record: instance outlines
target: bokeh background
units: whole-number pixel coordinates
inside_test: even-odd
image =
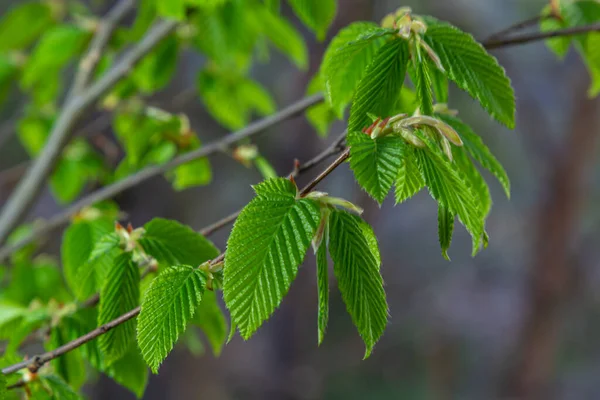
[[[512,398],[518,388],[533,388],[545,399],[600,399],[600,274],[599,255],[600,219],[597,150],[599,101],[587,99],[588,75],[579,57],[571,51],[564,61],[558,61],[541,42],[492,51],[506,68],[517,93],[517,129],[512,132],[493,122],[470,98],[456,90],[451,92],[451,105],[481,135],[506,168],[513,184],[511,200],[506,199],[499,185],[488,175],[494,202],[486,227],[491,237],[489,248],[471,259],[470,238],[461,226],[456,231],[448,262],[442,258],[437,240],[437,212],[434,202],[425,191],[403,205],[395,206],[391,197],[379,208],[354,182],[347,165],[337,169],[319,188],[364,207],[364,218],[372,224],[380,242],[384,277],[391,313],[389,327],[370,358],[362,361],[364,347],[333,284],[329,331],[323,344],[318,348],[316,322],[317,298],[314,257],[309,254],[280,310],[251,340],[244,342],[238,335],[216,359],[209,353],[197,359],[180,346],[169,356],[157,376],[151,377],[144,399],[477,399]],[[280,108],[303,97],[309,79],[318,68],[326,43],[340,28],[355,20],[377,20],[400,6],[411,6],[416,13],[429,14],[447,20],[481,39],[514,23],[538,14],[546,0],[425,0],[401,1],[339,0],[339,12],[324,44],[315,41],[285,6],[283,10],[306,36],[310,51],[310,71],[301,72],[275,53],[269,64],[256,66],[251,74],[269,88]],[[244,206],[254,194],[249,186],[261,180],[260,174],[221,154],[212,157],[214,183],[177,194],[163,178],[156,178],[120,195],[117,200],[135,227],[157,216],[179,220],[199,229]],[[174,82],[151,100],[168,111],[185,112],[204,143],[228,133],[210,118],[193,91],[197,69],[206,61],[196,53],[182,56]],[[256,142],[281,175],[292,169],[294,159],[307,160],[329,144],[318,137],[302,116],[282,123],[259,136]],[[21,173],[27,156],[13,135],[0,149],[0,201],[5,201]],[[134,396],[108,379],[102,378],[85,389],[92,399],[128,399]],[[31,218],[48,217],[60,209],[47,191],[31,213]],[[10,129],[24,100],[17,98],[0,111],[1,129]],[[96,136],[114,142],[110,126],[96,126]],[[47,240],[45,250],[58,256],[59,234]],[[210,237],[223,249],[230,227]],[[100,12],[110,8],[112,1],[93,3]],[[0,0],[0,14],[15,0]],[[345,127],[340,122],[332,128],[332,137]],[[314,171],[299,178],[301,184],[309,180]],[[84,126],[101,114],[87,116]]]

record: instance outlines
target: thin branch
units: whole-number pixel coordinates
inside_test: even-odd
[[[135,0],[122,0],[108,12],[104,19],[99,22],[96,33],[86,53],[82,58],[79,65],[70,94],[71,97],[79,95],[87,86],[101,58],[102,54],[118,24],[135,5]]]
[[[344,142],[346,135],[346,130],[338,136],[330,146],[310,160],[294,168],[288,176],[296,177],[312,168],[328,158],[344,150],[343,142]],[[209,236],[214,233],[214,232],[235,221],[241,212],[241,210],[239,210],[206,227],[198,232],[204,236]]]
[[[140,311],[140,306],[115,319],[70,342],[51,351],[35,356],[30,359],[25,360],[21,362],[2,369],[2,373],[6,375],[13,373],[27,367],[30,371],[35,372],[48,362],[68,352],[77,348],[109,331],[119,325],[133,318],[138,315]]]
[[[300,191],[300,196],[304,196],[310,192],[326,177],[332,172],[340,165],[349,158],[350,154],[349,148],[346,148],[341,155],[320,174],[312,181]]]
[[[46,180],[68,141],[72,135],[72,131],[78,119],[84,112],[128,73],[137,62],[152,50],[154,46],[171,33],[178,24],[174,21],[159,21],[150,29],[146,35],[137,45],[133,47],[100,79],[79,95],[74,96],[67,101],[62,111],[53,127],[48,140],[42,152],[11,195],[0,213],[0,244],[3,244],[10,233],[20,223],[43,188]]]
[[[209,236],[214,233],[214,232],[235,221],[240,214],[241,210],[239,210],[226,217],[206,227],[198,232],[204,236]]]
[[[572,36],[587,33],[600,31],[600,23],[595,23],[593,24],[566,28],[554,31],[544,32],[533,32],[503,39],[484,41],[483,44],[486,49],[493,49],[524,44],[537,41],[560,37]]]
[[[76,202],[65,210],[56,215],[43,224],[33,230],[31,234],[17,243],[0,248],[0,261],[4,260],[11,254],[31,242],[36,238],[68,223],[71,217],[85,207],[110,198],[153,177],[160,175],[180,165],[199,158],[208,156],[221,151],[231,145],[244,139],[255,135],[279,123],[299,114],[311,106],[323,100],[323,96],[319,94],[305,98],[287,107],[275,114],[257,121],[238,131],[230,134],[219,140],[215,141],[196,150],[179,156],[167,163],[157,166],[148,167],[139,172],[113,184],[105,187]]]
[[[110,126],[112,121],[111,114],[103,113],[84,126],[73,135],[92,139],[97,135],[101,133]],[[15,180],[21,177],[31,163],[31,160],[27,160],[8,168],[0,172],[0,184],[6,180]],[[170,110],[177,110],[185,105],[195,97],[196,93],[196,88],[189,88],[180,92],[170,99],[168,106]],[[149,102],[150,106],[162,107],[164,105]],[[0,128],[0,137],[2,134],[2,128]],[[11,121],[12,125],[14,125],[16,121]]]
[[[138,307],[106,324],[99,327],[85,335],[66,344],[52,351],[33,357],[33,359],[24,361],[2,369],[2,374],[9,374],[24,368],[28,368],[32,371],[36,371],[47,362],[64,354],[102,335],[120,324],[125,322],[133,318],[138,315],[140,311],[140,307]],[[571,29],[534,35],[525,35],[500,42],[492,42],[487,44],[486,47],[493,48],[529,42],[535,40],[540,40],[552,37],[571,35],[598,30],[600,30],[600,25],[598,28],[581,30],[582,26],[575,32]],[[304,188],[299,193],[304,196],[311,191],[326,177],[346,160],[349,158],[349,150],[347,147],[340,156]],[[213,263],[219,262],[224,259],[224,254],[222,254],[211,262]],[[226,146],[236,141],[231,139],[221,146]],[[246,130],[242,130],[246,137],[252,135],[247,130],[250,126]],[[133,180],[135,184],[139,183],[140,176]],[[186,158],[183,163],[195,158]],[[215,143],[212,145],[218,147],[219,143]],[[173,168],[173,165],[169,165],[167,169]],[[92,203],[100,200],[94,199]],[[142,175],[143,180],[147,179]]]
[[[510,26],[489,36],[484,42],[489,42],[496,41],[509,35],[513,34],[514,32],[529,28],[536,25],[544,19],[545,17],[541,15],[538,15],[533,17],[517,23]]]
[[[119,325],[137,316],[140,311],[140,306],[136,308],[108,323],[99,327],[84,335],[58,348],[2,369],[2,373],[7,375],[28,367],[30,371],[35,372],[48,362],[70,351],[75,349],[105,333]],[[347,159],[349,155],[349,151],[347,148],[343,153],[316,178],[306,187],[302,190],[301,194],[305,195],[330,173]],[[333,148],[339,149],[340,144],[343,140],[344,132],[341,137],[336,139],[333,144],[307,163],[307,168],[300,167],[299,170],[306,170],[317,164],[314,160],[318,159],[322,160],[331,155]],[[83,306],[92,306],[96,304],[100,296],[93,296],[81,305]],[[210,262],[216,264],[223,261],[226,254],[222,253]],[[213,229],[213,232],[227,224],[222,224],[218,227]],[[203,231],[207,231],[210,227],[203,229]],[[233,215],[227,218],[232,219]]]

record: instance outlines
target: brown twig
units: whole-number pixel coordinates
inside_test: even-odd
[[[523,44],[559,37],[573,36],[576,35],[600,31],[600,23],[595,23],[593,24],[566,28],[554,31],[544,32],[533,32],[507,38],[487,41],[483,42],[484,47],[489,50]]]
[[[337,137],[331,145],[312,159],[299,165],[295,164],[293,169],[289,175],[294,178],[314,167],[326,159],[344,150],[343,142],[344,142],[346,135],[346,130]],[[235,221],[242,210],[238,210],[230,215],[200,230],[200,233],[205,236],[208,236],[225,226]]]
[[[510,35],[516,32],[536,25],[546,17],[538,15],[512,25],[508,27],[489,36],[484,42],[490,42],[495,41]]]
[[[27,367],[30,371],[35,372],[48,362],[70,351],[75,349],[105,333],[117,326],[137,316],[140,311],[140,306],[134,309],[110,322],[97,328],[85,335],[51,351],[35,356],[31,359],[25,360],[21,362],[2,369],[2,373],[6,375]],[[336,168],[344,162],[349,156],[349,151],[347,148],[340,156],[302,190],[300,194],[305,195]],[[100,298],[96,296],[93,296],[83,304],[94,305]],[[225,254],[223,253],[211,261],[211,264],[216,264],[224,260]],[[330,155],[332,147],[330,145],[322,154]],[[338,138],[335,143],[337,147],[341,143]],[[314,158],[326,158],[320,155]],[[313,162],[309,168],[316,164]]]
[[[106,324],[99,327],[85,335],[49,352],[36,356],[31,360],[26,360],[3,369],[2,374],[9,374],[24,368],[28,368],[32,371],[36,371],[47,362],[64,354],[92,340],[138,315],[140,311],[139,306],[118,318]],[[600,30],[600,23],[597,28],[594,26],[571,28],[554,32],[549,32],[541,34],[534,34],[524,35],[500,41],[493,41],[484,45],[488,48],[494,48],[529,42],[554,37],[571,35],[593,31]],[[313,180],[300,191],[301,195],[306,195],[316,187],[321,181],[346,160],[349,158],[349,150],[347,147],[340,156]],[[211,262],[213,263],[221,262],[224,258],[224,254],[222,254]]]
[[[318,102],[322,101],[323,96],[319,94],[307,97],[285,108],[273,115],[257,121],[240,130],[193,151],[181,155],[162,165],[149,167],[111,185],[104,187],[76,202],[63,211],[54,216],[42,225],[34,229],[29,236],[14,244],[0,248],[0,261],[4,260],[14,252],[41,236],[69,222],[72,216],[85,207],[92,205],[100,201],[108,199],[155,176],[160,175],[178,166],[193,160],[211,155],[221,151],[233,144],[262,132],[268,128],[297,115]]]

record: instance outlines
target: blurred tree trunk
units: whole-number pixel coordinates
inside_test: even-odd
[[[575,106],[571,124],[563,145],[548,162],[549,174],[542,203],[534,220],[536,239],[526,302],[528,311],[517,340],[517,351],[512,362],[503,391],[503,398],[530,399],[548,399],[548,384],[554,369],[556,350],[558,346],[562,307],[570,296],[576,274],[575,266],[570,264],[572,246],[579,231],[579,221],[582,202],[586,192],[585,178],[595,163],[595,150],[599,132],[597,124],[597,101],[592,101],[585,97],[581,85],[575,85],[574,98]]]

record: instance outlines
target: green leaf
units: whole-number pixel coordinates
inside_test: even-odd
[[[83,190],[89,181],[99,179],[104,173],[104,162],[86,141],[79,137],[69,144],[65,149],[50,179],[50,187],[54,196],[59,202],[64,204],[73,201]]]
[[[205,291],[197,311],[192,320],[193,324],[201,328],[209,343],[215,356],[219,356],[226,341],[228,332],[228,325],[224,315],[218,304],[216,296],[214,291]]]
[[[136,346],[132,344],[127,352],[118,360],[112,363],[105,371],[108,376],[135,394],[137,398],[141,399],[143,397],[148,381],[149,373],[145,362]]]
[[[116,258],[108,273],[100,294],[100,301],[98,319],[98,325],[103,325],[134,309],[139,303],[140,296],[139,287],[140,275],[138,266],[133,262],[130,253],[123,253]],[[106,356],[106,360],[109,364],[117,360],[125,354],[135,337],[135,320],[131,319],[100,336],[99,341],[99,346]]]
[[[588,92],[588,97],[595,97],[600,91],[600,33],[596,32],[590,32],[585,34],[576,36],[573,39],[577,50],[582,56],[591,77],[592,82]],[[583,0],[561,6],[561,15],[567,27],[571,27],[587,25],[597,23],[600,19],[600,3],[590,0]]]
[[[335,112],[327,102],[321,102],[321,103],[314,105],[307,109],[305,113],[306,117],[309,122],[321,137],[327,137],[331,125],[337,118]],[[320,73],[316,73],[312,78],[307,88],[307,95],[312,95],[324,91],[324,85]]]
[[[89,257],[89,261],[93,261],[101,257],[107,255],[119,247],[121,239],[118,233],[114,232],[106,234],[102,236],[95,242],[92,250]]]
[[[372,139],[367,135],[360,132],[352,132],[348,134],[348,144],[350,147],[350,166],[354,173],[356,179],[363,189],[373,197],[380,205],[386,197],[399,173],[402,161],[401,152],[402,152],[403,142],[400,137],[389,135]]]
[[[213,61],[221,67],[234,67],[241,70],[246,70],[251,62],[256,43],[263,29],[260,23],[263,19],[254,15],[257,8],[259,16],[261,7],[252,7],[255,2],[229,1],[222,7],[217,7],[213,10],[207,10],[202,7],[195,10],[193,18],[197,33],[194,38],[194,44]]]
[[[379,117],[389,117],[404,82],[409,54],[407,42],[397,38],[382,46],[369,66],[358,86],[352,103],[348,127],[348,132],[360,131],[370,124],[369,112]]]
[[[45,387],[47,391],[51,393],[51,400],[78,400],[83,398],[76,392],[64,381],[60,377],[52,375],[45,375],[40,377],[40,383]]]
[[[427,16],[426,20],[427,30],[425,34],[425,40],[438,56],[449,78],[474,98],[478,100],[484,109],[495,119],[510,128],[515,128],[515,99],[514,92],[509,79],[496,59],[492,56],[470,35],[449,24]]]
[[[318,308],[318,342],[319,346],[323,342],[328,322],[329,314],[329,285],[326,240],[322,242],[317,251],[317,276],[318,298],[319,305]]]
[[[451,244],[453,231],[454,227],[454,219],[455,217],[444,205],[440,204],[438,206],[438,235],[443,257],[447,260],[450,261],[448,254],[448,250]]]
[[[324,39],[328,29],[334,18],[336,13],[336,0],[289,0],[289,2],[294,11],[304,24],[316,33],[318,39],[320,40]]]
[[[176,221],[159,218],[155,218],[145,225],[145,233],[139,242],[148,255],[169,266],[178,265],[188,265],[197,266],[208,260],[215,258],[219,255],[219,250],[207,239],[202,235],[194,231],[189,227]]]
[[[102,285],[106,271],[107,261],[98,255],[94,257],[92,262],[88,262],[95,247],[103,237],[113,230],[114,222],[108,218],[101,218],[96,220],[90,221],[85,220],[74,223],[68,227],[63,236],[61,251],[61,257],[65,279],[69,287],[79,300],[84,300],[99,290]]]
[[[257,27],[263,32],[278,50],[290,58],[298,68],[305,70],[308,65],[308,51],[301,34],[287,20],[280,16],[271,12],[264,7],[256,7],[253,11],[257,14],[253,22],[260,25]],[[319,1],[330,1],[328,0],[316,0]]]
[[[458,118],[445,115],[436,116],[441,119],[455,129],[463,141],[465,150],[483,167],[493,174],[498,180],[502,186],[507,197],[510,198],[510,181],[504,168],[491,152],[487,146],[483,142],[480,136],[475,133],[468,125],[464,123]]]
[[[466,151],[462,148],[458,147],[453,147],[452,150],[455,166],[460,169],[473,191],[477,196],[477,200],[484,217],[488,215],[492,205],[492,199],[487,184],[482,176],[468,156]]]
[[[432,196],[435,199],[452,213],[456,214],[470,233],[473,239],[473,253],[475,254],[479,248],[484,230],[484,215],[477,201],[478,197],[464,176],[433,143],[428,149],[417,149],[416,153],[419,167]]]
[[[34,42],[54,21],[50,4],[38,1],[27,1],[17,3],[5,13],[0,21],[0,52],[5,52],[13,50],[21,50],[26,48]]]
[[[413,81],[415,85],[417,97],[421,113],[425,115],[433,115],[433,101],[432,82],[429,67],[427,63],[424,59],[425,55],[418,54],[421,58],[420,62],[413,60],[413,74],[414,76]]]
[[[261,174],[264,179],[276,178],[279,176],[272,165],[271,165],[267,159],[259,155],[253,160],[255,166]]]
[[[546,45],[550,48],[559,59],[564,59],[568,51],[573,38],[569,36],[562,36],[549,39],[545,41]],[[553,17],[548,16],[551,10],[549,4],[542,12],[543,17],[540,22],[540,32],[544,33],[546,32],[550,32],[566,28],[568,26],[565,22]]]
[[[224,299],[233,321],[238,328],[243,338],[248,339],[276,309],[287,292],[304,258],[319,221],[320,214],[318,205],[313,201],[306,199],[297,199],[297,189],[293,183],[283,178],[268,180],[254,187],[256,196],[243,210],[236,221],[228,241],[224,271]]]
[[[178,191],[181,191],[191,187],[207,185],[212,179],[212,172],[210,164],[207,158],[201,158],[183,164],[177,167],[173,171],[173,188]]]
[[[160,365],[172,349],[180,335],[184,332],[189,321],[193,316],[201,301],[206,283],[206,277],[204,272],[191,266],[174,266],[165,270],[153,280],[143,299],[141,310],[138,320],[137,339],[143,358],[150,367],[153,373],[157,373]]]
[[[371,22],[355,22],[344,28],[333,38],[324,55],[320,71],[325,87],[325,98],[339,118],[343,117],[344,110],[353,97],[356,87],[364,76],[367,68],[377,52],[385,43],[385,35],[391,34],[390,30],[384,29]]]
[[[81,53],[90,37],[90,32],[84,30],[74,25],[63,24],[55,27],[45,33],[37,44],[24,67],[21,84],[26,90],[35,90],[37,85],[43,84],[53,75],[57,75],[61,68],[63,67],[77,55]]]
[[[387,324],[388,311],[382,278],[379,271],[379,264],[372,251],[359,222],[360,218],[344,211],[335,210],[330,214],[329,247],[330,254],[334,264],[334,271],[342,297],[356,327],[366,346],[365,358],[370,355],[376,343],[382,335]]]
[[[212,181],[212,172],[210,163],[207,157],[203,157],[188,162],[181,165],[166,174],[169,179],[171,179],[174,189],[180,191],[190,187],[206,185]],[[183,154],[197,149],[201,147],[201,143],[197,136],[192,134],[190,142],[179,154]]]
[[[0,374],[0,399],[4,400],[7,396],[8,395],[7,386],[7,382],[6,377],[4,374]]]
[[[430,78],[433,85],[433,88],[437,104],[438,103],[448,103],[449,90],[449,86],[448,79],[445,74],[441,71],[430,61],[427,64]]]
[[[235,74],[228,74],[224,71],[210,70],[200,71],[198,78],[198,87],[202,100],[210,113],[221,124],[230,129],[240,129],[247,125],[251,116],[255,112],[263,116],[269,115],[275,111],[275,105],[269,93],[259,84],[246,77]]]
[[[75,349],[53,360],[52,363],[57,374],[67,383],[76,390],[79,390],[86,380],[85,365],[80,349]],[[50,339],[45,347],[47,351],[53,350],[68,343],[70,340],[69,324],[62,323],[52,328],[50,335]]]
[[[186,0],[170,0],[166,1],[162,0],[157,0],[155,3],[159,15],[170,18],[180,21],[184,20],[186,16]]]
[[[131,78],[140,91],[145,94],[150,94],[165,87],[171,80],[176,70],[177,66],[179,51],[179,44],[176,36],[169,36],[160,43],[151,53],[144,57],[131,73]],[[158,1],[157,4],[170,4],[181,0]]]
[[[402,148],[401,164],[399,170],[395,183],[395,198],[396,204],[402,203],[416,194],[426,185],[418,166],[415,153],[415,149],[411,146],[403,145]]]

